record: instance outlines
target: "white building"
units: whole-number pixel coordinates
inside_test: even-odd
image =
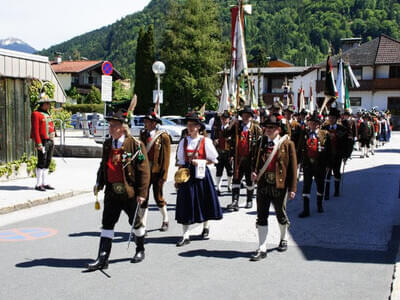
[[[386,35],[381,36],[363,44],[354,43],[355,39],[345,39],[344,42],[350,42],[353,44],[351,48],[342,53],[342,58],[350,63],[356,77],[360,84],[360,88],[349,88],[349,92],[351,105],[353,111],[357,111],[362,108],[367,109],[377,107],[381,110],[390,109],[394,115],[400,115],[400,42]],[[300,75],[294,78],[293,85],[295,104],[298,104],[298,92],[302,87],[305,91],[305,97],[308,99],[312,90],[313,96],[319,106],[321,105],[324,99],[325,76],[326,70],[326,62],[323,62],[318,65],[311,67]],[[339,55],[332,57],[332,64],[336,80]]]

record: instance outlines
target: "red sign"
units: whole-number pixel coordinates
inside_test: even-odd
[[[102,64],[102,71],[104,75],[111,75],[113,71],[113,67],[111,63],[112,62],[106,61]]]

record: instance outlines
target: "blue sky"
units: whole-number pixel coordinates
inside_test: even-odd
[[[111,24],[125,16],[142,10],[151,0],[72,0],[62,1],[38,0],[34,1],[30,0],[2,0],[0,12],[0,39],[11,37],[19,38],[38,50],[63,42],[76,36],[107,25]]]

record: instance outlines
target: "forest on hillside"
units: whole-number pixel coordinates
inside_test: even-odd
[[[246,42],[249,61],[253,61],[259,64],[265,63],[267,57],[278,57],[299,65],[304,65],[307,59],[308,65],[322,62],[332,44],[334,52],[338,52],[341,46],[340,38],[361,37],[364,43],[384,33],[396,39],[400,39],[400,3],[395,0],[295,0],[252,0],[248,3],[253,4],[253,14],[247,17]],[[135,60],[137,39],[140,28],[153,23],[154,31],[156,58],[160,55],[164,48],[163,38],[165,26],[168,22],[168,13],[171,3],[181,3],[188,0],[152,0],[144,10],[127,16],[112,24],[41,51],[40,54],[52,57],[55,52],[62,52],[64,59],[79,59],[84,57],[90,59],[104,59],[112,61],[125,77],[135,78]],[[236,0],[214,0],[218,13],[219,25],[221,29],[220,45],[221,49],[225,49],[230,37],[230,6],[236,4]],[[229,51],[225,59],[225,63],[229,64]]]

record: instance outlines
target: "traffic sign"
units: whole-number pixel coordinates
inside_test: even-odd
[[[112,100],[112,76],[106,75],[102,75],[101,95],[101,98],[103,102],[111,102]]]
[[[158,94],[158,90],[153,90],[153,103],[156,103],[157,102]],[[163,102],[163,90],[160,90],[160,96],[159,103],[162,104]]]
[[[113,67],[111,63],[112,62],[106,61],[102,64],[102,71],[104,75],[111,75],[113,71]]]

